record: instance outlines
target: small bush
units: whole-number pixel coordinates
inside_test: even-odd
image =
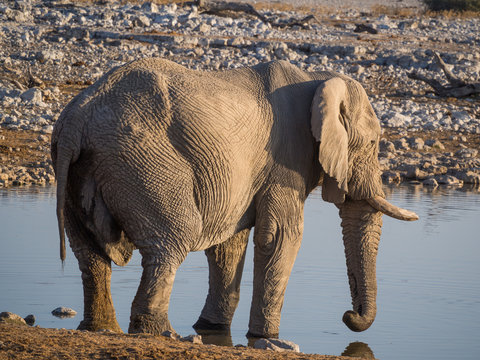
[[[443,11],[447,10],[460,11],[469,11],[480,12],[480,0],[423,0],[429,10],[434,11]]]

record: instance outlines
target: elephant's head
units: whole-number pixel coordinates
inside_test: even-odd
[[[378,149],[381,132],[379,122],[363,88],[358,82],[347,78],[336,77],[326,81],[319,86],[313,99],[311,125],[313,135],[319,143],[319,162],[323,169],[322,197],[326,201],[335,203],[340,210],[349,282],[352,297],[353,311],[347,311],[342,318],[345,323],[352,331],[364,331],[373,323],[376,313],[376,272],[375,268],[377,251],[380,238],[383,214],[403,220],[415,220],[419,217],[414,213],[397,207],[387,202],[384,198],[378,156]]]

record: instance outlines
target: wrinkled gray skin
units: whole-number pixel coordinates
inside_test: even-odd
[[[363,88],[352,79],[330,72],[307,73],[286,62],[273,62],[249,68],[218,72],[192,71],[166,60],[146,59],[114,69],[79,95],[65,108],[55,126],[52,138],[52,157],[57,179],[57,213],[61,238],[61,258],[65,258],[64,227],[81,270],[84,290],[84,317],[79,329],[121,331],[117,322],[110,292],[111,261],[119,265],[127,264],[135,247],[141,252],[143,271],[140,285],[132,305],[129,332],[161,333],[172,329],[167,316],[170,295],[176,270],[190,251],[205,250],[209,265],[209,293],[195,329],[228,330],[239,299],[239,289],[249,231],[254,226],[254,284],[248,336],[273,337],[278,335],[284,292],[302,238],[304,202],[311,191],[323,182],[323,199],[336,204],[340,210],[353,309],[345,313],[343,321],[354,331],[364,331],[374,322],[376,310],[376,291],[375,264],[382,223],[381,214],[364,200],[377,196],[384,197],[377,158],[380,127]]]

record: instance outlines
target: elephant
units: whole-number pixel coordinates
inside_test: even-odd
[[[189,252],[205,250],[209,269],[209,290],[203,310],[194,326],[196,330],[228,331],[239,300],[239,290],[249,233],[253,227],[254,259],[253,291],[247,337],[278,337],[285,289],[302,239],[304,202],[316,186],[322,186],[322,199],[339,208],[353,308],[344,314],[343,321],[353,331],[367,330],[376,316],[376,256],[380,238],[383,214],[403,220],[417,220],[416,214],[387,202],[383,191],[378,155],[381,127],[364,89],[356,80],[330,71],[307,72],[285,61],[275,61],[237,69],[214,71],[196,71],[162,58],[145,58],[112,69],[73,99],[60,114],[52,133],[51,154],[57,182],[57,213],[61,261],[65,260],[65,232],[81,269],[84,297],[84,316],[78,329],[120,331],[110,293],[111,261],[123,267],[128,261],[137,248],[142,256],[142,276],[132,307],[128,332],[158,334],[173,330],[168,318],[169,300],[176,271]]]

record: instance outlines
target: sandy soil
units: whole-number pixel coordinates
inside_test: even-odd
[[[128,335],[103,332],[95,333],[82,331],[59,329],[50,329],[20,325],[0,324],[0,359],[73,359],[78,360],[89,359],[193,359],[229,360],[233,359],[270,360],[278,359],[293,360],[334,360],[351,359],[351,357],[341,356],[328,356],[286,352],[280,353],[264,350],[259,350],[243,347],[227,347],[211,345],[201,345],[178,341],[163,337],[157,337],[145,334]]]

